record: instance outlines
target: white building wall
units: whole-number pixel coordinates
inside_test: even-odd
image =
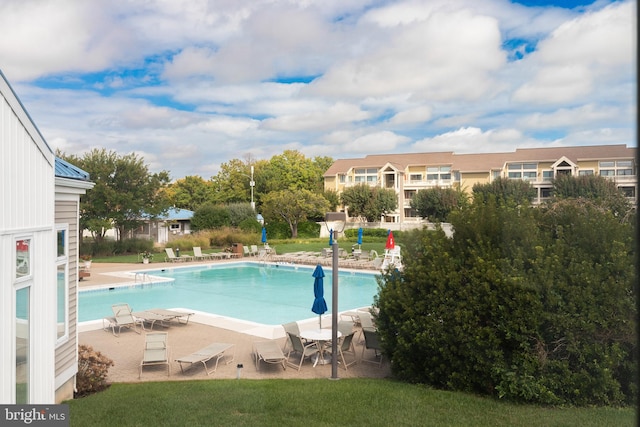
[[[0,403],[15,403],[15,397],[15,254],[15,238],[20,237],[31,238],[31,254],[30,345],[29,403],[54,403],[54,395],[55,302],[56,298],[54,202],[54,155],[44,141],[3,77],[0,75],[0,327]]]

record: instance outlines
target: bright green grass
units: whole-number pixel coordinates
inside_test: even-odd
[[[319,252],[324,248],[328,247],[328,239],[309,239],[305,240],[279,240],[273,241],[270,245],[275,248],[278,254],[282,254],[301,251]],[[130,255],[118,255],[106,257],[94,257],[92,262],[101,263],[141,263],[139,256],[135,253]],[[385,241],[379,242],[367,242],[363,243],[362,248],[363,253],[367,253],[372,250],[376,250],[379,255],[384,254]],[[352,242],[342,238],[339,243],[339,247],[343,249],[348,253],[351,253],[351,248],[355,241]],[[164,251],[154,253],[154,257],[151,262],[163,262],[166,255]],[[181,250],[180,255],[193,255],[193,251],[185,250]],[[215,252],[220,250],[211,249],[204,252]]]
[[[596,408],[543,408],[535,406],[516,405],[466,394],[433,390],[423,386],[406,384],[390,380],[373,379],[256,380],[211,380],[125,384],[114,384],[104,392],[85,398],[69,401],[71,426],[327,426],[540,426],[633,426],[635,420],[634,409]]]

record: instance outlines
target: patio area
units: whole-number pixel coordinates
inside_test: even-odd
[[[241,379],[306,378],[331,378],[331,364],[314,366],[311,362],[305,360],[300,371],[289,366],[284,371],[281,365],[260,364],[260,370],[256,369],[253,352],[253,343],[271,338],[276,339],[281,348],[285,345],[284,331],[272,330],[268,328],[260,328],[224,318],[196,313],[187,324],[172,323],[170,327],[155,326],[153,331],[167,331],[171,365],[171,375],[167,376],[166,366],[145,367],[139,380],[138,371],[143,352],[144,335],[124,328],[118,338],[97,324],[92,326],[84,325],[79,328],[79,343],[90,346],[113,360],[115,365],[109,369],[108,382],[174,381],[200,379],[236,379],[239,371]],[[235,346],[227,353],[235,359],[228,364],[230,357],[221,358],[216,371],[207,376],[202,365],[195,365],[182,373],[179,365],[175,359],[188,355],[215,342],[229,343]],[[106,264],[92,263],[90,276],[79,283],[82,288],[110,286],[127,282],[134,283],[136,278],[126,273],[139,267],[132,264]],[[347,371],[338,366],[338,376],[342,378],[363,377],[382,378],[390,375],[390,364],[386,360],[381,367],[368,363],[359,363],[349,366]],[[354,341],[358,358],[363,350],[359,332]],[[171,265],[177,264],[154,263],[153,268]],[[367,350],[364,357],[371,357],[373,351]],[[212,360],[207,364],[210,370],[216,361]],[[240,363],[243,367],[238,369]]]

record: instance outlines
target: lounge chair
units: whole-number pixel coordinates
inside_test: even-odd
[[[158,322],[164,327],[168,326],[164,324],[164,321],[167,320],[166,317],[149,311],[141,311],[139,312],[133,312],[132,314],[136,320],[140,322],[143,330],[146,330],[144,326],[145,322],[149,324],[149,330],[153,330],[153,327],[156,322]]]
[[[377,332],[373,330],[367,329],[361,329],[364,336],[364,345],[362,349],[362,354],[361,358],[362,362],[377,364],[379,368],[382,364],[383,357],[382,350],[378,337]],[[375,359],[365,359],[364,354],[365,350],[374,350],[375,354]]]
[[[183,312],[175,310],[171,310],[158,308],[153,308],[145,311],[151,312],[164,317],[164,321],[168,321],[167,322],[175,320],[179,323],[188,324],[190,317],[195,314],[192,312]]]
[[[250,253],[249,247],[245,245],[243,245],[243,250],[244,256],[248,257],[248,256],[252,255]]]
[[[338,347],[338,352],[341,362],[341,363],[345,370],[348,370],[348,367],[356,363],[357,363],[357,357],[353,343],[353,339],[355,335],[356,331],[350,331],[352,332],[339,338]],[[353,360],[348,363],[345,358],[345,353],[353,355]],[[331,347],[329,347],[327,351],[331,352]]]
[[[302,341],[301,337],[288,332],[287,334],[292,346],[287,355],[287,363],[297,368],[298,372],[300,370],[303,363],[305,359],[318,354],[320,350],[316,342],[314,342],[305,345]],[[289,362],[289,359],[292,353],[300,353],[300,363],[296,365]],[[317,364],[317,358],[316,361]]]
[[[145,335],[145,345],[143,353],[143,358],[139,367],[139,379],[141,376],[143,366],[162,365],[167,365],[168,376],[170,376],[170,368],[168,344],[168,333],[164,332],[152,332]]]
[[[193,257],[197,260],[202,260],[211,259],[213,258],[211,254],[202,253],[201,248],[202,247],[193,247],[193,251],[194,255]]]
[[[194,259],[194,257],[187,255],[176,256],[172,248],[165,248],[165,251],[167,256],[165,258],[165,262],[171,261],[172,262],[177,262],[190,261]]]
[[[214,343],[189,355],[176,359],[180,366],[182,373],[184,373],[183,365],[188,363],[190,367],[195,363],[202,363],[207,375],[216,371],[219,360],[225,356],[225,352],[233,347],[233,344],[225,343]],[[208,369],[206,363],[210,360],[215,358],[215,367],[211,370]],[[225,363],[227,364],[231,363],[236,355],[232,354],[230,359]]]
[[[257,256],[258,254],[258,250],[257,245],[251,245],[250,248],[250,252],[251,256]]]
[[[137,325],[142,321],[135,318],[128,304],[124,303],[111,305],[114,316],[105,318],[108,323],[108,327],[111,327],[114,336],[119,336],[121,329],[126,328],[132,329],[138,334],[142,333],[137,329]],[[115,332],[116,328],[118,329],[118,333]]]
[[[288,333],[290,333],[297,336],[300,336],[300,331],[298,323],[294,321],[295,322],[290,322],[282,325],[284,330],[285,330],[285,334],[287,334],[287,339],[284,347],[283,352],[287,350],[287,349],[291,344],[291,342],[289,338]],[[310,343],[310,341],[303,339],[303,342],[305,345]]]
[[[281,364],[286,371],[286,363],[287,357],[283,353],[276,340],[271,340],[269,341],[264,341],[254,342],[254,350],[256,369],[259,370],[259,365],[260,361],[264,361],[266,363],[277,364]]]

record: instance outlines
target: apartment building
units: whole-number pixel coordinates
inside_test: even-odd
[[[340,193],[351,186],[365,184],[394,190],[398,196],[398,210],[384,217],[385,222],[408,222],[421,220],[410,206],[410,201],[419,190],[440,187],[456,187],[470,193],[474,185],[488,183],[499,177],[529,181],[538,193],[533,203],[538,204],[551,197],[553,179],[559,175],[599,175],[613,180],[629,199],[636,202],[637,184],[636,148],[630,148],[625,145],[600,145],[596,146],[580,146],[518,149],[512,152],[467,154],[458,154],[450,152],[416,153],[370,155],[363,158],[337,159],[324,175],[324,189]]]

